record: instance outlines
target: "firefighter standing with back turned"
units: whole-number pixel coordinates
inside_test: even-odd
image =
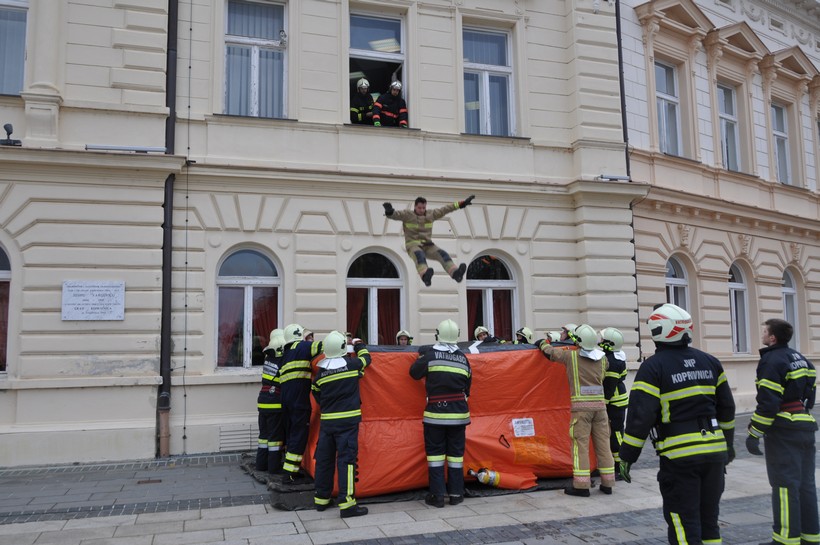
[[[625,431],[620,452],[621,475],[626,482],[631,482],[630,469],[639,457],[647,436],[651,436],[660,461],[658,480],[663,502],[663,513],[668,526],[668,542],[675,545],[720,544],[721,538],[718,523],[720,497],[723,493],[725,465],[734,459],[733,441],[735,406],[731,390],[720,362],[711,355],[688,346],[692,339],[693,326],[691,317],[684,309],[672,304],[663,304],[653,311],[647,322],[657,352],[641,364],[631,389]]]
[[[262,384],[257,398],[259,435],[256,462],[256,469],[260,471],[267,471],[274,475],[282,472],[282,450],[284,439],[279,368],[281,361],[284,338],[283,330],[278,328],[271,331],[269,345],[264,349],[265,359],[262,371]]]
[[[624,382],[627,375],[626,356],[622,349],[623,343],[623,335],[618,329],[610,327],[601,331],[601,341],[598,345],[604,352],[608,361],[608,368],[605,375],[603,384],[606,407],[610,428],[610,448],[614,456],[616,475],[619,471],[619,465],[620,461],[619,452],[622,441],[626,408],[628,404],[628,396]]]
[[[410,366],[410,376],[417,381],[426,377],[425,383],[427,402],[423,417],[424,439],[428,467],[429,493],[424,500],[427,504],[439,508],[444,507],[444,498],[448,493],[451,506],[463,502],[464,490],[463,460],[466,436],[466,427],[470,422],[468,402],[472,377],[470,364],[457,345],[459,333],[459,328],[453,320],[447,319],[440,323],[436,331],[436,344],[420,348],[418,359]],[[445,486],[445,462],[447,467],[447,477]]]
[[[319,369],[312,386],[312,393],[321,409],[320,428],[315,454],[315,491],[314,503],[318,511],[324,511],[331,503],[334,469],[338,472],[339,505],[341,518],[362,516],[368,513],[368,508],[357,505],[355,494],[355,483],[357,479],[358,433],[361,420],[361,403],[359,382],[372,359],[362,339],[353,339],[354,356],[347,356],[347,341],[345,335],[337,331],[331,331],[323,342],[324,359],[317,364]]]
[[[771,544],[804,545],[820,543],[820,529],[815,482],[815,433],[817,425],[810,411],[814,407],[816,374],[814,366],[801,354],[787,346],[793,335],[793,326],[782,319],[769,319],[763,324],[761,341],[765,348],[761,349],[756,379],[757,405],[749,426],[746,447],[751,454],[760,455],[759,440],[764,437],[767,474],[772,491],[773,528]]]

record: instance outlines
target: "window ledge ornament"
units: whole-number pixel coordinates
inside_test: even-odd
[[[738,238],[741,245],[740,251],[741,255],[748,257],[750,248],[751,240],[751,236],[744,234],[738,234]]]
[[[791,261],[794,263],[799,263],[801,254],[802,247],[803,246],[795,242],[791,242],[790,247],[792,257]]]
[[[680,239],[680,245],[683,247],[689,247],[690,240],[691,226],[683,224],[678,224],[677,228],[679,233]]]

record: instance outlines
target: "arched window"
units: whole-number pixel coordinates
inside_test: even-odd
[[[734,353],[749,353],[748,308],[747,286],[740,268],[735,263],[730,267],[729,274],[729,281],[728,286],[729,292],[733,350]]]
[[[347,327],[349,332],[371,344],[395,344],[395,335],[402,327],[403,310],[401,297],[403,285],[396,267],[386,256],[376,253],[367,253],[357,258],[350,266],[347,276]]]
[[[799,329],[797,305],[797,289],[795,281],[792,275],[789,271],[784,271],[782,292],[783,298],[784,320],[788,321],[794,327],[794,333],[789,343],[790,348],[798,350],[800,345],[798,335]]]
[[[281,282],[274,264],[269,258],[257,251],[246,249],[234,252],[226,258],[220,267],[217,278],[218,292],[218,332],[217,363],[218,367],[248,367],[262,364],[265,359],[262,351],[269,341],[270,332],[279,326],[279,291]]]
[[[688,294],[688,281],[685,268],[682,265],[675,257],[670,257],[666,265],[666,301],[689,311]]]
[[[0,372],[5,372],[7,369],[7,356],[8,320],[9,304],[10,282],[11,276],[10,263],[7,254],[0,249]]]
[[[499,339],[513,340],[514,323],[513,322],[516,284],[506,264],[499,257],[486,254],[478,257],[471,262],[467,270],[467,285],[468,335],[472,338],[472,333],[477,326],[483,325]]]

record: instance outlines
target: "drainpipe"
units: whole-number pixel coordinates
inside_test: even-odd
[[[157,405],[157,430],[158,442],[156,451],[159,457],[168,457],[170,452],[171,366],[171,321],[172,309],[171,302],[173,207],[173,201],[175,174],[169,174],[165,182],[163,208],[164,212],[163,223],[161,319],[160,356],[160,375],[162,380],[159,390]],[[178,9],[178,0],[168,0],[168,28],[166,70],[166,102],[169,112],[166,122],[165,135],[166,154],[173,155],[175,151],[176,97],[176,84]]]

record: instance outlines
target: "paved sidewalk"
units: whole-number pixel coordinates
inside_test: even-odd
[[[591,498],[571,498],[556,490],[466,499],[462,505],[437,509],[418,501],[369,504],[370,515],[341,520],[335,507],[321,513],[314,511],[281,512],[271,507],[268,489],[241,470],[239,454],[180,457],[167,460],[44,468],[0,469],[0,545],[29,545],[47,543],[67,545],[173,545],[196,544],[247,545],[319,545],[329,543],[349,543],[374,545],[541,544],[593,545],[666,543],[666,530],[655,475],[658,461],[647,451],[633,470],[633,484],[619,482],[612,497],[594,491]],[[771,528],[770,493],[762,457],[750,457],[742,446],[743,434],[739,433],[738,459],[729,466],[721,510],[724,544],[755,544],[769,539]],[[742,418],[738,419],[738,430],[746,429]]]

